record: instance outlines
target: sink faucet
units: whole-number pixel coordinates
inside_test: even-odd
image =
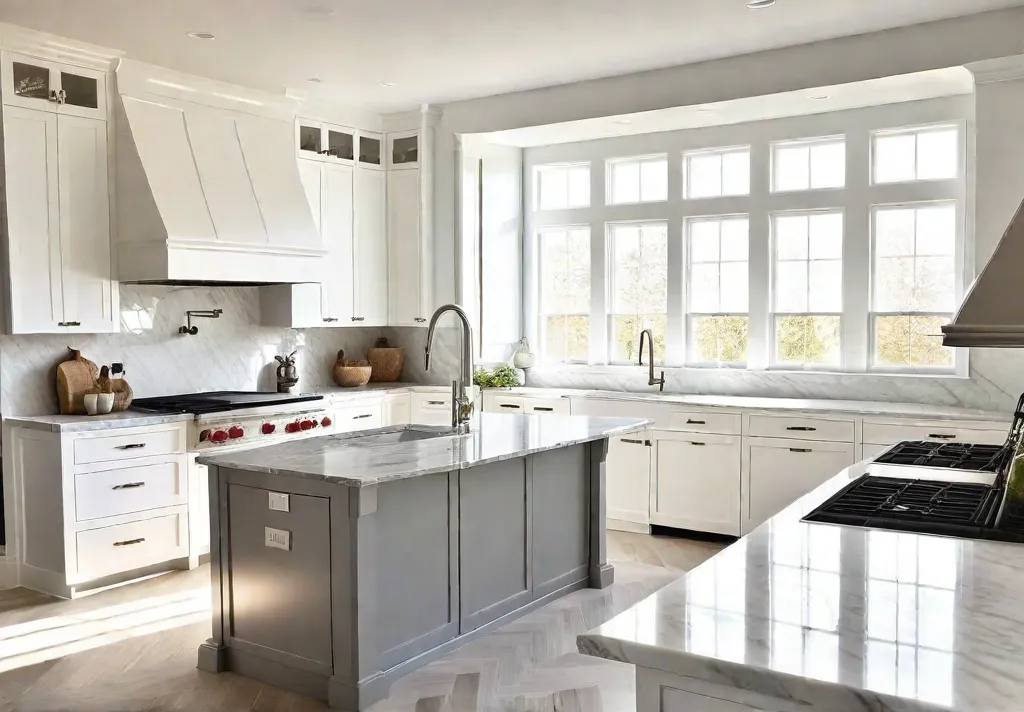
[[[473,361],[473,345],[472,330],[467,315],[459,305],[447,304],[437,309],[430,320],[425,351],[425,368],[430,371],[431,348],[436,325],[440,317],[447,312],[454,312],[460,320],[462,329],[462,352],[460,360],[460,379],[452,382],[452,427],[458,431],[464,433],[469,431],[469,422],[474,408],[474,404],[468,393],[472,386],[474,368]]]
[[[653,334],[651,329],[645,329],[641,332],[640,339],[638,365],[643,366],[644,340],[644,335],[648,337],[650,355],[649,364],[649,379],[648,386],[659,385],[659,392],[663,392],[665,384],[664,370],[661,371],[660,378],[655,379],[654,360],[654,349]]]

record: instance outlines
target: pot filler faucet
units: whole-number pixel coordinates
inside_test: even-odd
[[[648,386],[659,385],[659,392],[663,392],[665,384],[664,370],[661,371],[660,378],[655,379],[654,360],[654,351],[653,334],[651,329],[644,329],[640,334],[639,357],[638,365],[643,366],[644,340],[646,334],[649,347],[650,356],[649,361],[649,379]]]
[[[469,432],[469,423],[474,407],[473,401],[468,394],[471,389],[474,369],[473,360],[473,345],[472,330],[467,315],[459,305],[447,304],[437,309],[430,320],[425,351],[425,367],[429,372],[431,359],[431,348],[436,325],[440,317],[447,312],[454,312],[460,320],[462,331],[462,352],[460,360],[460,380],[452,382],[452,427],[461,433]]]

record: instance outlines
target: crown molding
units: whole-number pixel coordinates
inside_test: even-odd
[[[1024,79],[1024,55],[1011,56],[981,61],[964,65],[973,74],[976,84],[1012,81]]]
[[[18,26],[0,22],[0,45],[4,50],[17,52],[72,65],[106,71],[112,71],[124,52]]]

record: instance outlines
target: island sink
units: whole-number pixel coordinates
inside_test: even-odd
[[[633,419],[483,413],[475,417],[469,434],[422,426],[381,429],[348,436],[334,435],[200,458],[209,468],[213,617],[211,638],[199,648],[199,668],[211,672],[230,671],[325,701],[333,708],[358,711],[386,697],[393,681],[450,650],[562,595],[584,587],[603,588],[613,583],[613,569],[607,564],[605,532],[605,462],[609,437],[641,429],[648,421]]]

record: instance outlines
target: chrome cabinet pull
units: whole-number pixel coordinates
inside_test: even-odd
[[[145,537],[141,537],[136,539],[114,542],[113,546],[117,547],[134,545],[142,543],[146,541]]]
[[[129,450],[145,448],[146,447],[146,443],[133,443],[125,445],[117,446],[116,445],[115,449],[122,450]]]
[[[622,438],[622,442],[632,444],[640,444],[642,445],[644,441],[640,439],[636,439]]]
[[[428,320],[427,319],[422,317],[418,317],[414,319],[417,323],[424,323]]]
[[[354,420],[370,418],[372,417],[372,414],[362,414],[353,417]]]
[[[340,319],[333,317],[325,317],[321,320],[326,323],[331,323],[336,322]]]
[[[705,420],[701,420],[687,419],[686,424],[706,425],[706,421]]]
[[[57,326],[68,327],[74,327],[81,326],[81,322],[75,321],[70,321],[66,322],[59,322]]]
[[[360,322],[365,321],[365,317],[352,317],[351,320],[355,322]]]
[[[933,434],[928,435],[929,438],[941,439],[946,440],[953,440],[957,437],[955,435],[947,434]]]
[[[427,406],[428,405],[445,405],[445,401],[426,401]]]
[[[139,488],[145,486],[146,482],[132,482],[123,484],[112,486],[112,490],[119,490]]]
[[[788,449],[792,452],[799,453],[809,453],[813,451],[811,449],[799,448],[790,448]]]
[[[787,431],[794,431],[811,432],[816,431],[816,427],[802,426],[791,426],[786,428]]]

